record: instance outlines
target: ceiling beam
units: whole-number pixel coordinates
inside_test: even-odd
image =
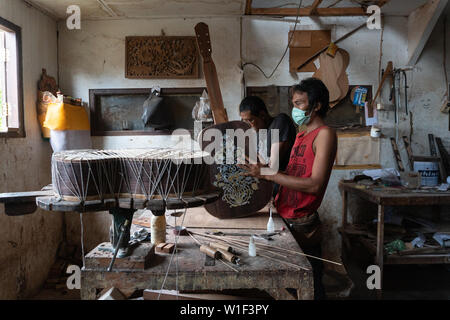
[[[102,9],[112,17],[118,17],[118,14],[107,4],[105,0],[97,0],[97,1]]]
[[[251,8],[251,15],[258,15],[281,16],[297,16],[297,12],[301,16],[310,16],[310,8],[302,8],[299,10],[296,8]],[[364,9],[360,7],[348,7],[344,8],[317,8],[315,14],[319,16],[366,16],[368,15]]]
[[[245,15],[251,15],[252,13],[252,0],[246,0],[245,13]]]
[[[321,3],[324,0],[315,0],[313,4],[309,8],[309,15],[313,15],[316,14],[316,11],[318,7]]]
[[[251,2],[250,5],[250,14],[255,15],[282,16],[297,16],[297,14],[300,16],[308,16],[312,15],[323,16],[368,16],[368,14],[365,7],[343,7],[321,8],[317,7],[321,4],[322,0],[315,0],[313,4],[309,7],[298,10],[297,8],[251,8]],[[379,0],[376,4],[381,8],[391,0]]]
[[[408,19],[408,65],[412,66],[416,64],[439,18],[446,7],[448,0],[428,0],[428,2],[411,13]]]

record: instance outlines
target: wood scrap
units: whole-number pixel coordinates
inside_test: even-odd
[[[402,161],[397,144],[394,138],[391,137],[390,139],[396,162],[398,170],[401,172],[405,172],[404,167]]]

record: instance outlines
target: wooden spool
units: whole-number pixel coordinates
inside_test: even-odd
[[[227,252],[231,252],[232,250],[232,248],[231,247],[224,244],[222,244],[215,242],[210,242],[209,245],[211,247],[219,250],[219,249],[224,251]]]
[[[204,253],[210,257],[215,259],[219,259],[221,255],[219,251],[215,249],[210,247],[210,246],[203,245],[200,247],[200,251]]]
[[[221,255],[223,259],[224,259],[232,263],[236,263],[237,259],[238,259],[235,255],[230,252],[221,249],[217,249]]]

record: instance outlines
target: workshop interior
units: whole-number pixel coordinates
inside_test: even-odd
[[[446,0],[163,0],[118,1],[114,0],[0,0],[0,300],[226,300],[230,303],[253,300],[450,300],[450,92],[449,69],[450,1]],[[186,314],[198,315],[201,310],[192,307]]]

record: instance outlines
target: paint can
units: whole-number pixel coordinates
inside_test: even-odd
[[[414,170],[415,172],[419,172],[421,176],[421,185],[424,186],[437,186],[439,182],[439,164],[438,162],[426,161],[427,160],[421,161],[416,161],[418,160],[414,161]]]

